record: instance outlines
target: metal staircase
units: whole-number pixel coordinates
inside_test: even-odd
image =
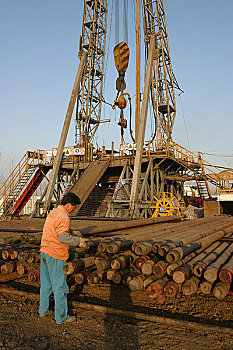
[[[14,213],[14,207],[18,200],[21,193],[26,186],[40,164],[41,162],[40,155],[36,152],[30,152],[28,151],[13,170],[0,189],[0,216],[8,215]]]
[[[196,181],[199,194],[200,198],[203,199],[211,199],[212,197],[208,184],[209,183],[205,180],[207,179],[198,179],[197,177]]]

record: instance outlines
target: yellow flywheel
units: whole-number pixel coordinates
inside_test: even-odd
[[[150,205],[150,212],[153,218],[154,217],[168,216],[175,215],[182,215],[185,209],[185,205],[184,201],[182,197],[177,198],[175,195],[169,192],[160,192],[155,195],[151,200]]]

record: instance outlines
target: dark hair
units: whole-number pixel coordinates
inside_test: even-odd
[[[68,192],[70,193],[65,194],[61,201],[61,204],[64,205],[68,204],[69,203],[74,206],[80,204],[81,202],[79,197],[73,193],[72,192]]]

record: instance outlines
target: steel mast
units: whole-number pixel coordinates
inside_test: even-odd
[[[79,57],[83,52],[87,52],[88,56],[86,67],[81,84],[77,100],[76,119],[76,143],[83,145],[91,141],[97,130],[100,123],[101,115],[101,107],[103,96],[104,61],[105,56],[106,34],[108,6],[108,0],[84,0],[84,8],[82,30],[82,36],[80,37],[79,52]]]
[[[143,0],[144,10],[144,22],[145,40],[148,44],[151,35],[156,33],[156,46],[155,59],[153,65],[152,101],[154,110],[157,120],[157,124],[161,124],[163,131],[168,139],[171,140],[173,127],[175,119],[176,113],[175,88],[180,89],[172,69],[168,37],[166,17],[164,4],[164,0]]]

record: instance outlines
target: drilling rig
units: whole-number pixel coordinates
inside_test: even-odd
[[[127,68],[130,63],[130,48],[126,42],[117,42],[113,51],[117,71],[119,75],[116,81],[116,97],[111,106],[119,112],[121,136],[119,145],[112,144],[111,149],[94,147],[93,140],[101,125],[112,122],[108,119],[102,119],[102,105],[106,102],[104,98],[104,90],[106,39],[109,30],[108,26],[109,0],[84,0],[82,31],[80,38],[78,56],[80,61],[58,146],[50,153],[40,150],[25,154],[24,163],[19,164],[0,191],[0,208],[3,214],[18,215],[30,196],[51,170],[46,189],[34,209],[32,215],[46,215],[52,204],[57,206],[64,191],[64,186],[79,196],[82,202],[74,214],[127,218],[141,218],[150,216],[179,215],[184,209],[184,182],[188,180],[196,180],[200,198],[211,198],[209,183],[215,185],[218,190],[230,189],[233,178],[233,172],[222,172],[221,168],[213,167],[204,161],[201,154],[191,152],[174,142],[172,135],[176,114],[175,91],[181,92],[172,68],[164,0],[135,0],[136,18],[136,70],[135,75],[136,83],[135,90],[136,96],[135,111],[132,110],[131,97],[127,90]],[[155,127],[153,134],[149,140],[145,140],[145,134],[149,103],[152,109]],[[76,122],[75,147],[64,147],[73,114]],[[140,79],[142,30],[144,32],[143,41],[146,54],[144,83]],[[128,126],[132,142],[128,144],[124,142],[124,133]],[[129,124],[124,111],[129,104]],[[134,125],[135,131],[132,127],[132,115],[135,115]],[[116,9],[119,8],[119,0],[115,0]],[[123,0],[126,8],[127,0]]]

